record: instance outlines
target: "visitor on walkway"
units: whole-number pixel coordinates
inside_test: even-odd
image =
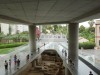
[[[67,59],[67,51],[65,51],[65,59]]]
[[[63,48],[62,51],[62,55],[63,57],[64,50]]]
[[[93,75],[91,71],[90,70],[90,74],[88,75]]]
[[[17,57],[18,56],[14,55],[14,63],[16,66]]]
[[[11,68],[11,59],[9,59],[9,68]]]
[[[40,52],[40,48],[38,46],[38,54]]]
[[[72,64],[72,61],[70,57],[69,59],[69,63]]]
[[[17,69],[19,69],[20,65],[20,60],[18,58],[17,63]]]
[[[4,67],[5,65],[5,70],[8,70],[8,63],[5,59]]]
[[[45,42],[44,45],[45,47]]]
[[[26,57],[26,60],[29,61],[29,53]]]

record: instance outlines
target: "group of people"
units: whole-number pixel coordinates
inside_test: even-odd
[[[17,64],[17,70],[19,68],[20,64],[20,60],[16,58],[18,57],[15,55],[14,56],[14,65],[16,66]],[[5,66],[5,70],[8,70],[8,64],[10,69],[11,67],[11,65],[12,63],[10,58],[8,63],[6,59],[4,65]]]

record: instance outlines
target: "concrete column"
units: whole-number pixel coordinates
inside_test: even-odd
[[[68,30],[69,34],[68,39],[68,58],[69,60],[68,61],[71,67],[77,75],[79,74],[77,74],[78,68],[78,29],[79,31],[78,26],[79,26],[78,23],[69,23]]]
[[[39,25],[39,29],[42,34],[42,25]]]
[[[72,75],[68,68],[66,66],[65,69],[65,75]]]
[[[29,28],[29,40],[31,53],[33,55],[34,52],[36,52],[36,26],[34,25],[30,25]]]

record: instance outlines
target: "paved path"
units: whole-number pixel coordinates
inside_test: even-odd
[[[26,64],[26,57],[29,53],[30,55],[29,46],[27,45],[23,46],[22,46],[15,48],[15,50],[14,51],[7,54],[4,54],[0,55],[0,75],[11,75],[17,71],[17,65],[14,65],[14,58],[13,58],[16,53],[17,57],[17,58],[21,60],[20,67],[21,67]],[[10,58],[11,60],[11,66],[12,67],[7,69],[9,70],[5,70],[4,64],[5,60],[9,61]],[[40,47],[44,45],[44,43],[42,42],[37,42],[37,47]],[[9,65],[7,66],[9,67]]]
[[[91,49],[93,50],[80,50],[79,52],[80,56],[86,60],[94,66],[100,70],[100,50],[95,50]]]
[[[0,64],[3,64],[0,66],[0,75],[11,75],[18,70],[17,69],[16,66],[14,66],[14,62],[13,62],[13,56],[10,55],[10,54],[13,54],[14,55],[13,53],[10,53],[10,54],[6,55],[3,56],[3,55],[1,55],[1,58],[3,58],[3,59],[1,59],[4,62],[4,60],[10,58],[12,59],[12,67],[8,71],[5,71],[4,66],[3,66],[4,64],[1,63]],[[64,47],[63,46],[59,45],[59,43],[56,43],[56,42],[51,42],[46,45],[45,47],[41,47],[41,51],[40,52],[47,49],[55,49],[58,50],[58,52],[63,59],[63,60],[65,60],[65,55],[62,53],[62,49],[64,49]],[[30,53],[30,51],[28,50],[28,46],[22,47],[18,51],[15,52],[14,50],[15,55],[17,53],[18,58],[20,58],[21,61],[21,64],[20,67],[24,66],[26,64],[26,55]],[[89,67],[88,67],[83,63],[80,60],[79,63],[78,67],[79,67],[78,72],[79,73],[78,75],[88,75],[90,70],[93,72],[94,75],[97,75],[95,72],[92,71]],[[38,44],[38,46],[43,46],[43,43],[40,44]],[[38,53],[34,54],[37,55]],[[84,70],[86,71],[84,72]],[[22,50],[21,49],[22,48]],[[39,42],[40,43],[40,42]],[[58,47],[59,46],[59,47]],[[9,56],[10,55],[10,56]],[[1,62],[1,61],[0,61]],[[66,63],[67,64],[67,63]]]
[[[82,61],[78,60],[78,75],[89,75],[89,71],[92,71],[93,75],[98,75],[86,65]],[[65,53],[62,53],[62,49],[64,49],[64,47],[63,47],[60,45],[61,43],[59,45],[59,49],[58,49],[58,52],[62,59],[65,61],[66,64],[68,64],[68,61],[65,59]],[[69,67],[71,67],[71,69],[73,69],[74,70],[73,67],[69,65]],[[66,51],[66,48],[65,48]],[[65,45],[65,44],[64,44]],[[67,56],[68,57],[68,56]],[[66,60],[66,61],[65,60]],[[67,67],[68,67],[68,66]],[[74,75],[75,75],[75,74]]]

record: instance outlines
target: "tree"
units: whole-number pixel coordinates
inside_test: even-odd
[[[54,32],[54,28],[53,25],[43,25],[42,31],[44,32],[42,33],[48,33],[48,30],[51,34],[52,33]]]
[[[11,34],[12,29],[11,31],[11,25],[9,23],[9,35],[11,35]]]
[[[90,25],[89,30],[94,33],[95,32],[95,28],[93,27],[94,23],[94,20],[89,20],[88,24]]]
[[[82,24],[79,29],[79,31],[80,33],[84,31],[85,29],[85,28]]]
[[[95,28],[93,26],[93,22],[88,22],[90,23],[90,27],[86,28],[82,25],[81,27],[80,25],[79,32],[80,36],[85,38],[92,42],[96,41],[95,40],[95,33],[94,35],[95,31]]]
[[[89,27],[93,27],[94,23],[94,20],[89,20],[88,24],[91,26]]]
[[[0,25],[0,34],[1,32],[1,23]]]

